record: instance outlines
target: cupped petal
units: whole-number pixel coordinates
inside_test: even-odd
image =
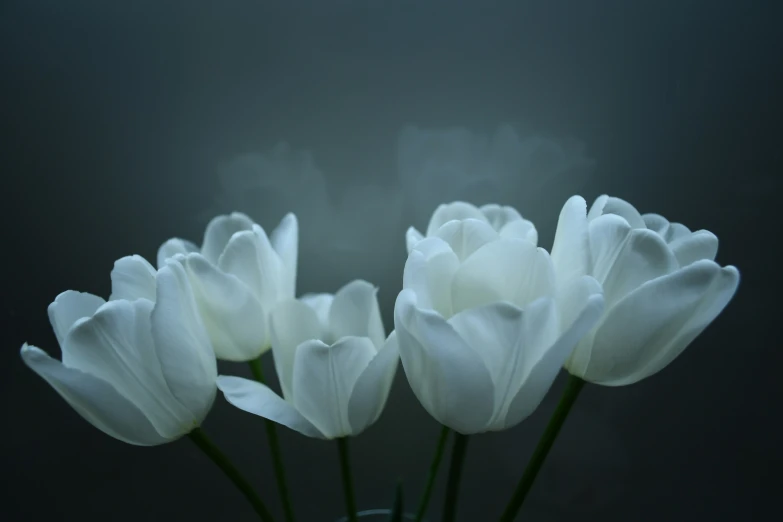
[[[669,222],[664,216],[654,213],[647,213],[642,215],[642,218],[647,228],[655,232],[664,237],[669,226]]]
[[[295,295],[298,259],[299,231],[297,217],[292,213],[288,213],[281,221],[279,225],[273,231],[269,238],[270,243],[282,262],[284,270],[283,283],[281,290],[284,294],[291,297]]]
[[[210,340],[211,347],[218,359],[233,361],[248,361],[256,358],[269,349],[271,342],[269,330],[267,310],[246,284],[233,275],[221,271],[200,254],[191,254],[176,258],[185,267],[199,314]]]
[[[643,218],[633,205],[619,198],[602,195],[593,204],[588,215],[588,219],[591,220],[600,216],[612,214],[622,217],[634,229],[643,228],[647,228]]]
[[[282,290],[291,286],[285,282],[286,270],[281,259],[272,247],[265,233],[261,227],[255,225],[251,231],[239,232],[232,236],[218,262],[218,267],[225,272],[234,275],[241,281],[246,284],[263,306],[270,310],[281,299],[294,297],[293,293],[283,294]]]
[[[376,354],[377,350],[372,341],[366,337],[344,337],[330,346],[318,340],[305,341],[296,348],[293,372],[293,404],[297,410],[315,426],[329,439],[354,435],[348,416],[349,404],[355,384]]]
[[[520,220],[510,222],[503,226],[499,231],[499,236],[502,238],[518,238],[527,240],[537,245],[538,238],[538,234],[537,230],[532,222],[524,219]]]
[[[536,244],[538,240],[538,234],[534,225],[531,221],[524,219],[518,211],[512,207],[495,204],[487,204],[480,207],[481,212],[483,213],[493,228],[499,233],[500,237],[526,239]]]
[[[172,440],[158,433],[152,424],[138,407],[122,395],[109,383],[97,377],[73,368],[68,368],[36,347],[25,344],[21,350],[21,356],[25,364],[48,383],[76,412],[95,427],[112,437],[127,443],[143,446],[159,445]]]
[[[737,269],[731,265],[720,269],[708,291],[704,294],[697,308],[691,312],[690,318],[668,345],[660,351],[659,355],[645,367],[643,372],[634,377],[638,380],[651,376],[664,368],[680,355],[694,339],[704,331],[725,308],[733,297],[738,287],[740,277]]]
[[[132,300],[141,298],[154,301],[156,293],[155,279],[156,271],[154,267],[140,255],[133,255],[124,257],[116,261],[111,272],[111,281],[112,291],[109,300],[123,299]]]
[[[157,274],[157,300],[151,314],[151,329],[157,355],[165,381],[173,397],[191,413],[196,424],[200,424],[212,407],[216,393],[217,364],[209,336],[202,322],[189,279],[185,269],[179,262],[169,262],[167,266],[160,269]],[[203,257],[197,254],[190,254],[199,257]]]
[[[692,232],[688,227],[680,223],[670,223],[669,227],[664,238],[669,244],[673,243],[679,239],[689,236]]]
[[[389,336],[381,349],[369,363],[357,380],[353,388],[348,405],[348,416],[352,434],[357,435],[377,421],[385,406],[397,369],[399,361],[399,352],[396,334],[394,330]]]
[[[323,434],[288,402],[283,399],[265,385],[252,380],[233,376],[222,376],[217,377],[217,386],[221,391],[228,402],[239,409],[264,418],[285,426],[306,436],[314,438],[325,438]]]
[[[306,341],[325,337],[327,333],[323,329],[322,324],[314,310],[306,304],[298,300],[291,299],[280,303],[272,312],[270,318],[270,327],[274,362],[284,398],[291,402],[292,397],[294,365],[296,350],[299,345]]]
[[[373,343],[377,350],[383,346],[386,337],[377,297],[377,288],[368,282],[361,280],[354,280],[344,286],[336,292],[329,314],[329,322],[330,332],[333,337],[332,342],[346,336],[368,337]]]
[[[216,265],[218,260],[234,234],[238,232],[248,231],[252,230],[254,224],[253,220],[243,213],[234,212],[230,214],[218,216],[212,219],[208,224],[205,230],[204,240],[201,248],[201,252],[207,260]]]
[[[449,317],[453,314],[451,286],[454,275],[459,267],[459,259],[445,240],[435,237],[424,239],[416,245],[406,261],[403,274],[403,288],[409,288],[417,294],[417,307],[433,309],[445,317]]]
[[[689,321],[721,272],[721,268],[712,261],[702,260],[662,277],[647,282],[618,302],[610,306],[595,332],[590,349],[589,362],[582,372],[577,373],[572,368],[568,368],[570,372],[589,381],[610,386],[630,384],[641,379],[647,367],[654,363]]]
[[[487,223],[487,219],[482,211],[473,205],[469,203],[461,201],[456,201],[451,203],[439,205],[434,212],[427,227],[426,236],[433,236],[439,228],[448,222],[455,220],[459,221],[467,219],[474,219]]]
[[[522,308],[541,296],[553,294],[555,289],[554,269],[548,252],[523,239],[499,239],[483,246],[460,265],[453,278],[451,291],[454,312],[458,313],[463,310],[499,301],[506,301]]]
[[[463,261],[484,245],[498,238],[498,233],[485,221],[474,219],[466,219],[461,221],[449,221],[435,231],[434,236],[442,239],[448,243],[459,260]]]
[[[200,253],[200,247],[192,242],[178,238],[172,238],[162,244],[157,253],[157,267],[161,268],[166,265],[166,260],[174,257],[178,255],[186,255],[192,253]]]
[[[565,282],[589,273],[591,266],[591,261],[586,202],[581,196],[571,196],[561,210],[557,226],[551,254],[552,263],[559,282]]]
[[[416,244],[420,241],[424,239],[423,234],[413,227],[409,227],[407,231],[405,236],[407,252],[410,254]]]
[[[61,347],[68,332],[75,323],[81,319],[91,317],[106,301],[102,298],[92,294],[69,290],[59,294],[55,299],[48,307],[48,315],[57,340]]]
[[[710,260],[714,260],[717,254],[718,248],[718,238],[712,233],[706,230],[699,230],[671,242],[669,246],[676,257],[680,266],[686,266],[696,261],[704,259]]]
[[[460,337],[450,324],[435,312],[416,308],[416,293],[405,288],[398,296],[395,306],[395,328],[401,360],[410,386],[423,407],[439,422],[462,434],[483,432],[494,411],[494,386],[488,370],[479,354]]]
[[[77,369],[110,383],[121,395],[135,404],[151,422],[158,433],[167,438],[174,438],[192,429],[193,418],[190,413],[173,397],[163,376],[151,331],[151,315],[153,303],[145,298],[132,301],[122,300],[110,301],[100,307],[91,318],[79,320],[71,329],[63,342],[63,363],[66,367]]]
[[[568,302],[571,310],[561,310],[561,323],[562,333],[543,353],[541,357],[528,373],[524,382],[511,402],[502,424],[498,425],[498,429],[506,429],[514,426],[526,419],[540,404],[551,387],[559,372],[581,338],[589,332],[599,320],[604,310],[604,299],[600,292],[600,286],[593,278],[584,277],[574,281],[559,294],[559,303]]]
[[[329,314],[335,294],[323,293],[318,294],[307,294],[300,296],[299,300],[312,308],[315,312],[321,324],[322,330],[324,332],[329,332]]]
[[[602,284],[604,293],[609,303],[615,303],[646,282],[673,272],[679,268],[677,260],[672,252],[660,235],[645,228],[631,230],[610,263],[596,264],[594,271],[595,278]]]

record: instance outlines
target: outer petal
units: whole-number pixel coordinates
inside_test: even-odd
[[[82,371],[64,366],[61,362],[51,358],[39,348],[25,344],[21,350],[21,356],[26,365],[51,385],[58,393],[83,418],[105,433],[121,441],[136,445],[149,446],[167,443],[170,439],[159,434],[138,407],[119,393],[107,382]]]
[[[123,299],[132,300],[141,298],[154,301],[156,293],[155,279],[156,271],[154,267],[142,257],[138,255],[124,257],[116,261],[111,273],[112,291],[109,300]]]
[[[551,254],[554,269],[559,281],[563,283],[589,273],[591,268],[591,261],[588,231],[588,223],[586,215],[586,201],[580,196],[573,196],[567,200],[560,213]]]
[[[273,354],[276,370],[284,397],[287,401],[292,401],[294,362],[297,347],[306,341],[316,339],[321,339],[325,333],[315,311],[303,302],[291,299],[280,303],[271,314],[270,321]]]
[[[159,249],[157,255],[157,267],[161,268],[166,265],[166,260],[181,254],[186,255],[192,253],[200,253],[200,248],[195,244],[186,240],[178,238],[172,238],[163,243]]]
[[[272,233],[269,239],[271,245],[280,258],[285,269],[284,285],[281,291],[287,296],[294,297],[295,291],[297,273],[299,236],[298,221],[296,217],[293,213],[289,213],[282,220]]]
[[[576,374],[589,381],[607,385],[621,385],[630,384],[643,378],[648,367],[657,360],[688,323],[721,272],[720,267],[712,261],[704,260],[692,264],[667,276],[647,282],[610,308],[595,332],[588,366],[583,374]]]
[[[201,321],[191,287],[185,269],[181,264],[173,262],[159,270],[157,276],[157,301],[151,315],[151,329],[163,375],[171,393],[193,416],[196,423],[200,424],[211,408],[216,392],[217,369],[215,356],[208,334]]]
[[[682,237],[670,243],[670,247],[677,259],[680,266],[685,266],[699,260],[703,259],[714,260],[717,254],[718,248],[718,238],[712,233],[706,230],[701,230]]]
[[[52,303],[48,306],[48,315],[54,332],[61,347],[66,336],[71,327],[80,319],[91,317],[105,302],[103,298],[90,294],[69,290],[59,294]]]
[[[591,220],[601,215],[605,215],[612,214],[620,216],[626,220],[631,227],[635,229],[640,228],[646,228],[645,222],[640,213],[629,203],[619,198],[602,195],[594,203],[587,218]]]
[[[232,376],[218,376],[217,381],[217,386],[224,394],[227,401],[236,407],[249,413],[257,415],[288,427],[309,437],[318,438],[325,438],[322,433],[297,411],[292,405],[281,398],[265,385],[251,380]]]
[[[416,292],[418,307],[433,309],[445,317],[449,317],[453,314],[452,303],[452,280],[460,264],[459,260],[448,244],[439,237],[427,238],[416,244],[405,263],[403,277],[403,288],[409,288]]]
[[[467,219],[462,221],[451,221],[445,224],[435,231],[434,236],[442,239],[448,243],[454,252],[461,261],[466,259],[481,247],[486,244],[497,239],[499,234],[486,222],[474,219]]]
[[[297,410],[329,439],[353,435],[348,413],[349,403],[355,384],[377,352],[371,340],[365,337],[344,337],[331,346],[317,340],[306,341],[296,348],[293,377],[293,403]]]
[[[490,374],[480,356],[466,343],[442,317],[433,312],[416,308],[416,295],[410,290],[404,289],[398,296],[395,307],[395,325],[401,359],[409,384],[424,408],[439,422],[463,434],[479,433],[485,430],[494,410],[494,387]]]
[[[324,293],[318,294],[307,294],[300,296],[299,300],[312,308],[315,312],[321,324],[321,331],[325,333],[330,331],[329,324],[329,314],[334,298],[334,294]]]
[[[553,294],[555,289],[554,270],[548,253],[528,241],[520,239],[502,239],[486,244],[461,264],[453,278],[452,289],[452,298],[455,313],[478,306],[500,301],[507,301],[522,309],[540,296]]]
[[[346,336],[368,337],[373,343],[377,350],[383,346],[386,338],[377,298],[377,288],[364,280],[354,280],[341,288],[335,295],[329,314],[329,324],[331,333],[335,341]]]
[[[446,204],[442,204],[437,207],[431,218],[426,233],[427,237],[435,235],[436,231],[447,222],[455,220],[459,221],[467,219],[473,219],[487,222],[485,215],[475,206],[469,203],[459,201]]]
[[[367,366],[354,385],[348,405],[348,416],[352,434],[358,435],[378,419],[386,403],[395,376],[399,361],[399,352],[396,334],[394,330],[389,336],[384,345]]]
[[[207,226],[205,232],[204,240],[202,245],[201,252],[211,263],[217,264],[218,260],[234,234],[238,232],[253,230],[254,222],[246,214],[235,212],[228,215],[224,215],[218,216],[211,220]]]
[[[209,336],[212,348],[219,359],[234,361],[247,361],[256,358],[270,347],[270,340],[267,311],[258,299],[243,282],[233,275],[224,273],[198,253],[178,258],[187,271],[198,311]]]
[[[63,364],[90,374],[109,383],[123,396],[134,403],[152,423],[158,433],[170,439],[186,433],[192,427],[193,417],[172,395],[164,378],[151,333],[150,315],[153,307],[152,301],[141,299],[133,301],[119,300],[106,302],[91,318],[79,321],[70,330],[63,343]]]
[[[416,244],[420,241],[424,239],[424,237],[418,230],[413,227],[409,227],[405,234],[407,252],[410,254]]]
[[[652,213],[648,213],[641,216],[647,228],[657,233],[664,238],[669,227],[669,221],[664,217],[658,214]]]

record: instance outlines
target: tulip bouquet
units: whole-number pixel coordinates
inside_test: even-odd
[[[86,420],[115,439],[141,446],[164,444],[186,435],[227,474],[265,522],[275,520],[262,498],[200,428],[219,389],[231,405],[265,419],[271,454],[286,522],[295,521],[276,430],[279,424],[310,437],[337,441],[348,522],[374,512],[357,512],[347,442],[375,423],[383,411],[400,361],[417,400],[443,427],[416,514],[404,515],[399,494],[391,510],[382,510],[390,520],[423,520],[448,436],[454,435],[442,522],[455,521],[462,463],[469,435],[512,428],[528,417],[542,401],[562,367],[570,374],[565,392],[505,510],[497,514],[501,522],[514,520],[577,395],[586,382],[607,386],[629,385],[656,373],[673,361],[726,307],[740,282],[737,268],[716,264],[717,237],[704,229],[694,232],[657,214],[642,214],[622,199],[600,196],[588,211],[585,200],[575,195],[562,208],[551,253],[538,246],[537,228],[511,207],[454,202],[437,207],[424,234],[411,227],[405,237],[408,253],[394,310],[394,330],[387,336],[373,284],[357,279],[330,294],[296,295],[299,222],[289,213],[271,234],[240,212],[218,217],[209,222],[201,246],[182,239],[170,239],[158,249],[157,269],[138,255],[118,259],[111,273],[110,299],[70,290],[58,295],[47,311],[62,352],[61,362],[25,343],[20,353],[25,363],[48,383]],[[254,380],[218,374],[216,359],[249,362]],[[260,357],[271,349],[281,393],[266,386]]]

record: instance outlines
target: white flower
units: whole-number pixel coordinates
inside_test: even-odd
[[[217,385],[230,403],[241,409],[284,425],[310,437],[331,439],[359,434],[377,420],[385,405],[396,370],[399,358],[394,332],[386,340],[377,301],[376,289],[367,282],[356,280],[346,285],[334,295],[325,294],[304,296],[301,300],[291,300],[281,304],[272,314],[273,355],[284,398],[262,384],[238,377],[220,376]]]
[[[425,236],[411,226],[406,232],[406,244],[409,255],[416,243],[427,237],[431,237],[443,225],[449,221],[455,220],[476,219],[489,224],[502,238],[520,238],[527,239],[535,245],[538,239],[537,231],[533,223],[523,218],[518,211],[511,207],[494,204],[487,204],[478,208],[472,204],[460,201],[447,204],[442,204],[437,207],[430,219]]]
[[[161,246],[158,253],[158,265],[162,266],[167,259],[173,259],[183,264],[191,281],[199,310],[218,358],[233,361],[247,361],[256,358],[269,349],[271,340],[269,332],[268,317],[274,307],[281,301],[294,298],[295,294],[298,247],[298,223],[294,214],[287,214],[269,238],[261,227],[244,214],[233,213],[215,218],[207,226],[202,248],[182,239],[171,239]]]
[[[201,423],[211,408],[216,392],[216,361],[205,330],[199,318],[186,274],[180,265],[173,263],[155,272],[151,265],[138,256],[119,259],[112,274],[112,300],[107,302],[94,295],[72,291],[62,292],[48,308],[49,317],[62,351],[62,362],[52,358],[39,348],[25,344],[21,350],[22,360],[45,380],[86,420],[112,437],[131,444],[148,446],[166,443],[186,434]],[[154,301],[138,295],[151,290]]]
[[[504,237],[484,220],[467,219],[446,222],[430,237],[416,243],[405,265],[403,287],[395,305],[395,325],[402,363],[412,389],[426,410],[439,422],[463,434],[500,430],[514,426],[532,413],[542,400],[577,341],[593,326],[604,308],[600,286],[592,277],[580,277],[558,291],[549,254],[528,240],[516,237]]]
[[[632,384],[661,370],[676,358],[715,318],[725,307],[733,296],[739,283],[739,273],[734,266],[722,267],[713,261],[718,249],[718,237],[705,230],[692,232],[686,227],[655,214],[640,215],[632,205],[620,199],[600,196],[587,214],[585,200],[577,195],[568,200],[561,211],[552,254],[558,279],[566,280],[586,274],[592,275],[603,285],[607,311],[593,330],[583,338],[566,364],[568,372],[591,382],[611,386]]]

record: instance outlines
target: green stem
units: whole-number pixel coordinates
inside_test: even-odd
[[[439,467],[450,431],[449,427],[443,426],[439,438],[435,453],[430,467],[428,479],[415,517],[414,522],[420,522],[426,512],[433,488],[435,479],[438,473]]]
[[[351,522],[358,522],[358,517],[356,507],[356,502],[353,487],[353,482],[348,449],[348,441],[347,437],[342,437],[337,439],[340,462],[348,521]]]
[[[565,389],[557,406],[522,476],[510,501],[501,517],[499,522],[513,522],[519,511],[563,424],[568,415],[571,408],[585,383],[582,379],[569,374]]]
[[[189,438],[216,464],[245,496],[261,519],[265,522],[274,522],[274,519],[262,501],[258,496],[250,484],[228,458],[207,436],[201,428],[197,427],[188,434]]]
[[[455,432],[455,439],[452,451],[451,461],[448,479],[442,522],[454,522],[455,519],[459,488],[463,463],[467,447],[468,436]]]
[[[279,441],[275,423],[269,420],[264,419],[265,426],[277,484],[286,522],[294,522],[294,513],[286,480],[285,473]],[[265,384],[261,355],[259,357],[248,362],[254,379],[260,383]]]

